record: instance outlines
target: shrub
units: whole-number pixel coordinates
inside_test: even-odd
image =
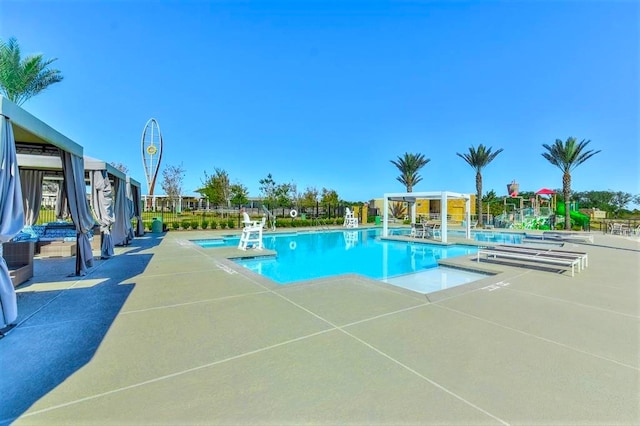
[[[221,221],[220,224],[220,228],[222,229],[226,229],[227,225],[227,222],[223,221]]]
[[[208,228],[209,222],[207,220],[203,220],[201,225],[203,230],[206,230]]]
[[[228,219],[227,222],[227,226],[229,229],[233,229],[235,224],[235,223],[234,219]]]
[[[298,226],[298,222],[297,220],[292,218],[290,222],[290,226],[292,227],[296,227]]]
[[[216,220],[212,220],[210,226],[211,224],[211,229],[215,229],[214,230],[217,228],[218,224]]]
[[[180,224],[176,221],[173,221],[171,224],[172,228],[175,230],[179,229]]]
[[[181,225],[184,230],[188,230],[190,228],[191,224],[192,223],[188,220],[182,220]]]
[[[197,221],[192,221],[191,224],[191,228],[195,230],[198,229],[199,225]]]

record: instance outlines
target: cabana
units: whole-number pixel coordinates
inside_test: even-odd
[[[77,234],[75,275],[83,275],[87,274],[87,266],[92,266],[93,258],[88,233],[93,227],[94,221],[89,210],[84,179],[83,148],[26,111],[3,97],[0,97],[0,112],[2,120],[2,140],[13,146],[12,150],[2,152],[13,153],[13,159],[9,154],[7,168],[12,174],[4,174],[8,179],[3,181],[0,187],[0,196],[4,202],[7,198],[16,197],[22,201],[23,192],[19,180],[19,172],[13,169],[13,162],[17,168],[16,153],[58,157],[61,158],[64,188],[68,198],[69,210]],[[9,324],[17,318],[17,307],[15,293],[8,275],[0,270],[0,299],[4,323]],[[0,242],[8,241],[20,231],[24,225],[24,213],[11,219],[5,218],[5,212],[2,212],[0,227],[3,229]],[[1,268],[6,271],[3,259]],[[8,228],[12,232],[4,232]],[[13,232],[17,225],[18,230]]]
[[[114,253],[114,242],[112,236],[112,226],[118,216],[129,217],[129,212],[125,202],[119,204],[114,203],[114,188],[118,186],[118,182],[127,182],[127,177],[124,173],[107,162],[84,155],[83,160],[85,173],[84,178],[85,184],[89,184],[91,189],[90,206],[94,216],[100,228],[101,244],[100,243],[101,258],[110,258]],[[17,154],[19,168],[24,195],[26,201],[25,206],[26,225],[33,225],[37,221],[39,206],[42,195],[42,186],[43,180],[62,180],[62,163],[61,158],[53,156],[45,156],[30,154]],[[66,199],[64,192],[59,192],[56,205],[59,214]]]
[[[411,224],[415,224],[416,218],[416,200],[441,200],[441,211],[440,215],[441,225],[441,242],[447,243],[447,208],[449,199],[461,199],[465,200],[465,235],[467,239],[471,239],[470,222],[471,195],[446,191],[438,191],[436,192],[417,192],[395,193],[385,193],[383,200],[383,237],[388,237],[389,202],[397,202],[405,202],[409,204]]]

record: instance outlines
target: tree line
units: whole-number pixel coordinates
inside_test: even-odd
[[[576,138],[570,136],[565,142],[557,138],[553,144],[541,144],[545,151],[541,155],[552,164],[562,170],[563,176],[562,194],[565,204],[569,205],[571,198],[571,171],[601,151],[586,150],[591,140],[583,140],[578,142]],[[502,147],[493,152],[493,148],[480,144],[477,148],[472,145],[466,153],[455,153],[475,170],[476,197],[478,217],[478,225],[483,226],[483,197],[482,170],[496,158],[503,151]],[[408,192],[412,192],[413,186],[422,180],[419,170],[431,161],[422,154],[405,153],[403,157],[391,161],[401,173],[396,179],[405,185]],[[570,210],[565,208],[565,230],[571,230]]]
[[[315,187],[307,187],[304,191],[299,192],[296,184],[292,182],[277,182],[270,172],[266,177],[259,180],[261,203],[271,208],[295,206],[305,208],[315,207],[319,202],[323,205],[336,205],[341,202],[337,191],[323,187],[320,191]],[[247,187],[237,181],[231,184],[228,172],[221,168],[215,168],[213,174],[208,174],[205,170],[201,188],[195,190],[214,206],[241,206],[250,202]]]

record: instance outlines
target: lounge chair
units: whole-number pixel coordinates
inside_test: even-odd
[[[426,231],[423,223],[413,223],[412,222],[411,227],[410,237],[417,238],[424,238],[426,234]]]
[[[498,245],[498,246],[483,248],[478,250],[476,260],[480,263],[481,256],[485,255],[487,260],[491,260],[506,259],[512,262],[517,262],[519,266],[526,266],[532,264],[538,266],[552,265],[559,268],[566,268],[571,270],[571,276],[573,277],[576,270],[579,272],[588,266],[588,260],[587,253],[550,249],[542,249],[532,248],[514,245]]]
[[[609,223],[609,230],[612,235],[629,235],[630,233],[630,228],[624,224],[622,223]]]
[[[476,229],[477,227],[478,221],[471,221],[469,224],[470,229]],[[466,228],[466,222],[464,219],[461,224],[463,228]]]
[[[442,238],[441,229],[441,224],[437,223],[433,223],[427,228],[429,232],[429,233],[428,237],[433,238]]]

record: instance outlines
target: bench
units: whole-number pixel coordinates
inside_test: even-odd
[[[529,262],[536,264],[549,264],[566,268],[571,270],[571,276],[575,276],[575,269],[579,272],[586,263],[586,252],[583,256],[576,252],[562,252],[557,250],[553,251],[545,249],[540,250],[529,248],[501,246],[478,249],[476,261],[480,262],[481,256],[485,255],[487,259],[491,258],[496,259],[500,258],[518,260]]]

